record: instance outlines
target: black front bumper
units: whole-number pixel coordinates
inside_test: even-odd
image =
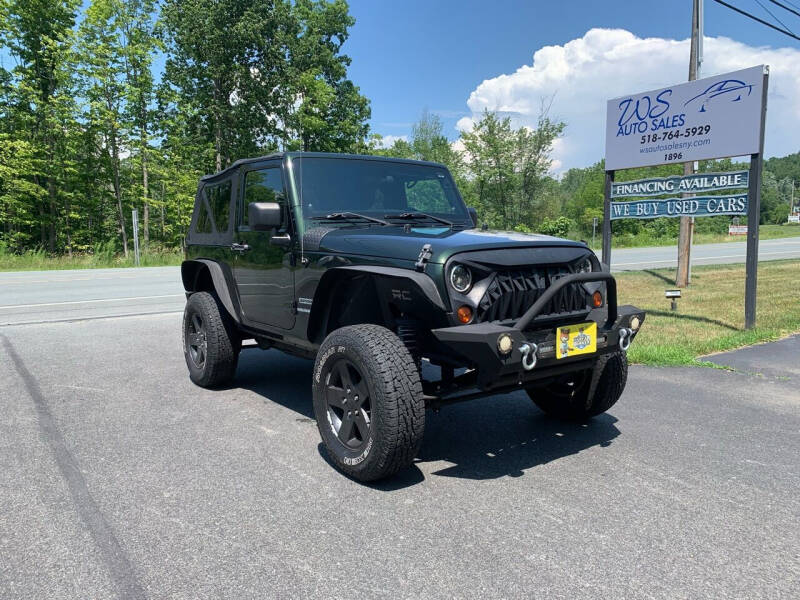
[[[616,281],[609,273],[592,272],[567,275],[554,282],[517,321],[508,323],[490,322],[436,329],[432,331],[436,339],[477,371],[476,386],[483,390],[499,389],[591,367],[599,356],[621,350],[621,335],[624,343],[629,343],[637,334],[645,317],[644,311],[631,305],[617,306]],[[597,322],[597,353],[556,359],[556,328],[560,325],[575,323],[574,317],[567,324],[556,315],[541,315],[542,310],[559,290],[572,283],[606,282],[605,306],[591,311],[578,322]],[[514,347],[509,354],[503,356],[498,347],[498,338],[503,334],[510,334]],[[526,344],[528,349],[535,348],[535,366],[525,369],[523,362]],[[638,326],[634,329],[631,324],[634,318],[638,318]],[[530,366],[530,355],[526,359]]]

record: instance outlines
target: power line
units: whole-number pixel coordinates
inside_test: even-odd
[[[800,12],[797,11],[799,10],[795,10],[776,0],[768,0],[772,3],[798,16],[800,16]],[[796,8],[798,8],[796,6],[790,3],[790,4]]]
[[[788,31],[794,33],[792,30],[761,2],[761,0],[755,0],[762,8]]]
[[[713,0],[717,3],[743,15],[747,17],[771,28],[799,41],[800,41],[800,37],[787,30],[777,26],[730,4],[722,0]]]

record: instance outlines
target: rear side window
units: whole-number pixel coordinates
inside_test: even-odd
[[[194,228],[191,233],[200,236],[201,243],[210,244],[225,244],[232,236],[232,194],[233,186],[232,179],[221,182],[204,185],[199,191]]]
[[[213,218],[217,233],[223,233],[228,231],[229,227],[230,204],[231,192],[231,182],[227,181],[220,184],[208,187],[207,197],[213,214]]]
[[[212,222],[210,217],[205,199],[203,198],[200,203],[198,217],[196,223],[196,232],[208,234],[212,233]]]
[[[248,225],[248,204],[255,202],[278,202],[281,206],[282,212],[285,216],[285,198],[283,194],[283,184],[280,168],[273,167],[259,170],[247,171],[245,178],[245,187],[243,196],[242,219],[242,225]]]

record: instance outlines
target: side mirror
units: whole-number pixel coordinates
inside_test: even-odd
[[[248,204],[248,224],[253,230],[260,231],[268,231],[280,226],[282,222],[282,213],[280,205],[275,202],[254,202]]]
[[[468,212],[472,220],[474,226],[478,226],[478,217],[477,210],[473,207],[467,207]]]

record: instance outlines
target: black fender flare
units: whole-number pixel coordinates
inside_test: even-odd
[[[214,290],[227,312],[239,324],[240,318],[238,310],[238,303],[231,294],[231,290],[235,288],[235,284],[229,268],[214,260],[208,259],[193,259],[183,261],[181,265],[181,274],[183,285],[187,295],[200,290],[202,280],[204,273],[208,273]]]
[[[391,303],[413,303],[422,299],[427,303],[426,309],[434,308],[442,316],[448,312],[447,306],[443,300],[435,283],[427,274],[402,268],[364,265],[330,267],[323,275],[315,289],[307,333],[309,341],[320,338],[320,332],[324,333],[331,307],[329,297],[334,287],[345,278],[366,275],[372,276],[383,292],[379,299],[384,308]],[[423,308],[418,305],[412,308]]]

